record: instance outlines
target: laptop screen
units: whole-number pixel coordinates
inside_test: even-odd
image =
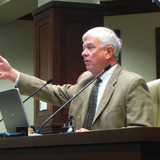
[[[28,127],[29,125],[29,123],[25,110],[21,97],[19,90],[20,89],[15,88],[13,89],[12,89],[0,92],[0,110],[2,115],[3,121],[5,125],[8,134],[9,133],[16,133],[16,127]]]

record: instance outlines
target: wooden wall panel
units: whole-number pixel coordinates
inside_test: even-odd
[[[62,33],[63,37],[62,42],[62,69],[63,67],[62,74],[62,84],[66,83],[75,84],[80,74],[86,70],[85,65],[83,61],[83,57],[81,56],[82,48],[82,35],[91,27],[91,23],[92,21],[90,18],[78,17],[78,20],[76,16],[69,17],[71,16],[65,17],[67,16],[63,17],[62,18],[62,25],[64,28],[63,30],[62,28]]]
[[[35,60],[36,58],[35,65],[35,75],[40,78],[44,80],[48,80],[51,76],[52,78],[52,71],[51,69],[52,65],[52,61],[50,60],[52,56],[50,53],[49,42],[50,44],[50,35],[49,26],[50,28],[49,17],[47,16],[41,20],[37,21],[36,26],[35,38],[36,40],[36,49]],[[35,124],[41,125],[53,112],[53,108],[51,105],[47,104],[47,111],[40,111],[39,108],[39,101],[35,101]]]

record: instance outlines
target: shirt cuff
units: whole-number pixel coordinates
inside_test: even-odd
[[[20,73],[18,71],[18,76],[14,84],[14,86],[17,86],[19,79]]]

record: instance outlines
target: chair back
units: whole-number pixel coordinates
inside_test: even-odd
[[[160,127],[160,79],[156,79],[158,80],[154,80],[152,81],[147,83],[148,87],[150,91],[152,102],[153,106],[154,120],[154,126],[156,127]]]

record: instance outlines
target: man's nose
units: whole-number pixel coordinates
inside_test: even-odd
[[[84,58],[87,54],[88,56],[87,48],[85,48],[82,52],[81,54]]]

